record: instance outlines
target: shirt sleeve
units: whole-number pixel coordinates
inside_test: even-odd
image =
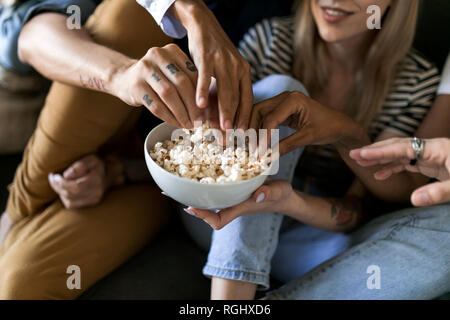
[[[252,27],[248,31],[243,37],[239,44],[238,48],[242,56],[246,59],[250,66],[252,82],[256,82],[264,77],[262,71],[265,63],[266,57],[265,51],[268,44],[271,40],[271,29],[269,20],[266,19]]]
[[[94,11],[98,1],[92,0],[46,0],[42,1],[36,0],[28,0],[9,7],[0,6],[0,64],[4,67],[11,70],[22,73],[27,73],[33,70],[32,67],[21,62],[18,57],[18,39],[21,31],[26,22],[39,13],[48,12],[53,12],[68,15],[67,8],[72,5],[77,5],[80,9],[82,25]]]
[[[406,91],[409,98],[408,104],[404,107],[398,108],[398,112],[386,129],[395,132],[400,135],[405,136],[411,136],[418,128],[431,108],[436,95],[440,79],[439,70],[433,64],[431,67],[418,73],[414,77],[415,81],[412,81]],[[404,95],[403,91],[398,91],[396,95]]]
[[[441,81],[437,94],[450,94],[450,54],[449,54],[441,77]]]
[[[181,39],[181,38],[185,37],[187,33],[185,28],[172,16],[168,12],[169,7],[177,0],[137,0],[137,2],[147,10],[151,14],[158,25],[160,26],[164,33],[173,38]]]

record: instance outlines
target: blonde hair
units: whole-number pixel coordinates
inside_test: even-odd
[[[383,18],[381,30],[373,30],[376,34],[365,56],[363,65],[358,75],[359,79],[355,83],[350,101],[344,112],[367,129],[381,107],[388,93],[396,72],[410,49],[414,38],[418,11],[418,0],[405,1],[393,0]],[[295,77],[299,79],[312,94],[319,92],[327,85],[328,75],[326,66],[327,52],[325,44],[321,38],[311,12],[311,0],[301,0],[297,11],[294,44],[294,57],[293,72]]]

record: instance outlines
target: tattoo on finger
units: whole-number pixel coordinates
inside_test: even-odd
[[[158,75],[157,73],[153,73],[152,76],[152,78],[158,82],[162,81],[161,80],[161,79]]]
[[[186,63],[186,67],[189,71],[193,72],[196,72],[197,70],[197,69],[191,62],[187,61]]]
[[[150,98],[148,94],[145,94],[143,97],[143,99],[147,106],[150,106],[152,104],[153,100],[151,99]]]
[[[170,64],[166,67],[170,72],[172,74],[177,74],[175,73],[179,72],[179,70],[174,64]]]

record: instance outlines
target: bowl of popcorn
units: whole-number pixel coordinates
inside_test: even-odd
[[[270,149],[262,156],[257,156],[247,150],[249,148],[223,146],[217,142],[217,129],[211,129],[206,125],[202,125],[190,130],[176,128],[166,123],[162,123],[153,129],[148,135],[145,142],[145,157],[147,166],[151,175],[156,183],[168,196],[185,205],[209,210],[226,208],[242,202],[249,198],[256,189],[262,185],[271,171],[272,165],[270,154]]]

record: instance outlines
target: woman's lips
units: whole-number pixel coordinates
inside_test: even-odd
[[[326,21],[330,23],[337,23],[342,21],[349,17],[349,16],[353,14],[352,12],[348,12],[340,9],[328,7],[321,7],[324,19]]]

